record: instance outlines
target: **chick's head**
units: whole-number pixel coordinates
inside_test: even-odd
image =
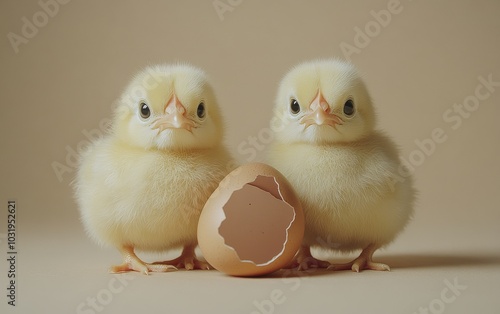
[[[115,114],[113,133],[128,144],[149,149],[200,149],[214,147],[221,142],[223,134],[222,120],[213,90],[207,80],[205,73],[201,70],[189,65],[180,64],[176,65],[159,65],[148,67],[136,75],[125,90]]]
[[[349,63],[334,59],[307,62],[300,64],[287,73],[281,82],[276,99],[275,112],[281,122],[281,126],[276,135],[277,139],[283,142],[311,142],[319,144],[326,144],[356,141],[367,135],[375,128],[375,114],[368,91],[353,65]]]

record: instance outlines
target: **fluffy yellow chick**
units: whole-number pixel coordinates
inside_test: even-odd
[[[306,221],[305,239],[293,265],[303,269],[314,267],[340,269],[351,269],[357,272],[363,269],[389,270],[388,265],[372,262],[373,253],[379,248],[389,243],[403,230],[413,213],[414,191],[411,178],[397,180],[398,169],[401,165],[396,147],[390,139],[375,129],[375,114],[368,91],[353,65],[339,60],[318,60],[298,65],[285,75],[280,85],[275,106],[276,119],[283,121],[281,127],[275,127],[275,139],[269,148],[269,163],[283,173],[293,185],[303,205]],[[346,252],[362,249],[360,256],[348,263],[336,265],[313,258],[310,251],[311,246]]]
[[[82,157],[76,180],[76,194],[84,226],[89,236],[100,244],[116,246],[123,256],[123,264],[111,268],[110,272],[138,271],[143,273],[174,270],[181,266],[187,269],[208,269],[208,265],[197,259],[194,251],[197,244],[197,224],[201,209],[218,184],[232,168],[233,162],[230,155],[222,145],[223,127],[219,108],[213,91],[203,71],[192,66],[180,65],[161,65],[149,67],[135,76],[126,89],[117,108],[110,134],[92,144]],[[162,251],[183,247],[182,255],[175,260],[153,263],[144,263],[135,253],[135,249],[146,251]]]

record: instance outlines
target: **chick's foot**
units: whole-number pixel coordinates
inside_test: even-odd
[[[110,273],[119,273],[124,272],[135,271],[143,273],[147,275],[151,272],[165,272],[175,270],[178,268],[170,265],[157,265],[143,262],[134,252],[134,248],[130,246],[126,246],[119,250],[123,256],[123,263],[119,265],[113,266],[110,269]]]
[[[362,270],[373,270],[386,271],[390,271],[390,267],[386,264],[373,262],[372,258],[374,253],[378,247],[372,244],[363,250],[357,258],[350,262],[342,264],[333,264],[327,269],[338,270],[351,270],[355,272],[359,272]]]
[[[187,270],[199,269],[202,270],[207,270],[211,269],[210,265],[203,261],[197,260],[195,252],[195,246],[188,245],[190,246],[185,246],[180,256],[172,260],[152,263],[156,266],[171,266],[177,268],[183,268]]]
[[[310,247],[306,246],[302,246],[297,254],[291,264],[290,264],[285,268],[296,268],[300,271],[305,270],[321,268],[327,268],[332,265],[329,262],[320,260],[313,257],[310,251]]]

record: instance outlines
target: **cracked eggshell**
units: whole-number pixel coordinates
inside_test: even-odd
[[[218,270],[233,276],[255,276],[267,274],[280,269],[289,264],[300,247],[304,233],[304,217],[301,205],[291,185],[283,175],[271,166],[260,163],[250,163],[235,169],[222,180],[203,208],[198,225],[198,242],[203,255],[209,264]]]

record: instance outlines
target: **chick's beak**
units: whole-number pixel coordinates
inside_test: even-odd
[[[300,119],[300,124],[305,124],[306,128],[312,125],[328,125],[334,127],[337,125],[343,125],[343,120],[333,113],[329,113],[330,107],[328,103],[324,98],[319,90],[316,96],[309,106],[309,109],[305,116]]]
[[[193,127],[196,127],[196,123],[192,120],[187,117],[187,112],[185,108],[174,93],[167,103],[165,110],[165,114],[161,117],[155,120],[152,125],[152,129],[159,129],[159,133],[166,129],[185,129],[191,133]]]

